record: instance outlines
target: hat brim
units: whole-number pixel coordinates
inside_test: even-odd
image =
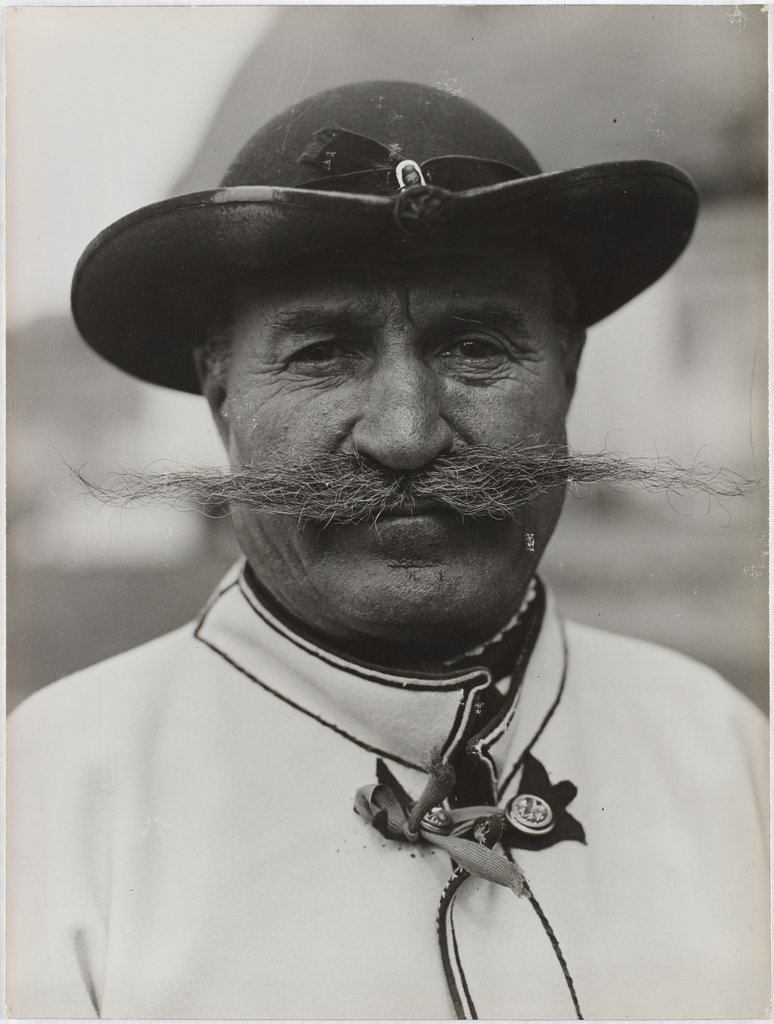
[[[231,285],[248,274],[317,251],[395,243],[404,238],[393,217],[394,197],[245,185],[189,194],[144,207],[111,225],[90,243],[77,265],[72,286],[72,307],[77,327],[88,344],[115,365],[143,380],[188,392],[199,392],[192,352]],[[461,239],[501,245],[539,237],[561,260],[577,296],[579,320],[587,327],[611,314],[658,279],[680,255],[692,234],[698,210],[698,194],[689,176],[665,162],[638,161],[606,164],[539,175],[455,194],[442,223],[418,243],[452,251]]]

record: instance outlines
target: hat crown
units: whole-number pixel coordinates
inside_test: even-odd
[[[444,156],[472,156],[511,165],[525,176],[541,173],[533,156],[514,134],[497,120],[469,101],[441,89],[398,81],[375,81],[346,85],[328,90],[295,104],[274,118],[254,134],[237,156],[221,182],[221,186],[267,186],[300,187],[323,175],[320,170],[301,160],[318,132],[324,129],[342,129],[371,139],[417,163]]]
[[[332,89],[297,104],[262,127],[243,148],[218,189],[173,198],[136,210],[104,230],[83,252],[73,279],[72,304],[76,322],[86,341],[116,365],[145,380],[187,391],[199,390],[191,350],[237,280],[280,264],[290,265],[300,256],[345,247],[351,251],[373,251],[376,246],[427,247],[459,252],[459,245],[518,246],[522,239],[540,237],[562,263],[578,298],[578,320],[587,327],[621,306],[661,276],[686,245],[696,219],[698,197],[690,178],[673,166],[650,161],[618,162],[543,174],[527,149],[504,125],[464,99],[435,88],[400,82],[369,82]]]

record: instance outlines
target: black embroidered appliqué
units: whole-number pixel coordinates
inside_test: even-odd
[[[586,844],[585,831],[580,822],[570,814],[567,808],[577,794],[577,787],[567,779],[552,785],[545,767],[531,754],[526,754],[523,763],[523,771],[518,794],[530,794],[540,797],[548,803],[555,816],[555,823],[550,832],[533,835],[523,833],[509,825],[506,828],[501,841],[506,846],[523,849],[534,850],[544,849],[566,840],[573,840]]]

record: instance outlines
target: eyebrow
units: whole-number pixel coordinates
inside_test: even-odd
[[[345,333],[373,324],[374,313],[356,313],[346,310],[325,310],[315,307],[301,307],[288,312],[275,315],[268,322],[269,327],[286,334]]]
[[[311,334],[318,333],[343,334],[372,326],[377,315],[375,310],[359,313],[348,310],[326,310],[315,307],[303,307],[275,315],[268,323],[269,327],[286,334]],[[495,329],[509,326],[519,338],[531,335],[525,317],[518,308],[508,304],[490,303],[473,307],[463,305],[444,309],[434,318],[430,328],[431,334],[460,328],[460,324]]]

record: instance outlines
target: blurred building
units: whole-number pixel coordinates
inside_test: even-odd
[[[697,457],[759,477],[766,475],[766,17],[758,7],[298,7],[283,8],[256,51],[243,65],[175,193],[213,186],[250,132],[280,109],[325,87],[360,78],[407,78],[453,90],[481,104],[523,137],[546,170],[617,159],[649,158],[675,161],[695,176],[706,201],[697,237],[669,276],[591,333],[571,421],[571,441],[580,448],[659,452],[687,460]],[[97,478],[115,469],[166,460],[202,464],[221,458],[203,401],[136,382],[101,361],[79,340],[65,309],[62,314],[21,327],[8,337],[9,540],[9,704],[46,682],[182,623],[194,613],[236,553],[226,522],[168,510],[116,511],[85,502],[66,467],[82,465]],[[562,524],[549,550],[544,570],[568,613],[587,622],[670,644],[714,665],[762,705],[766,699],[767,659],[766,505],[762,497],[723,506],[598,489],[570,498]]]

